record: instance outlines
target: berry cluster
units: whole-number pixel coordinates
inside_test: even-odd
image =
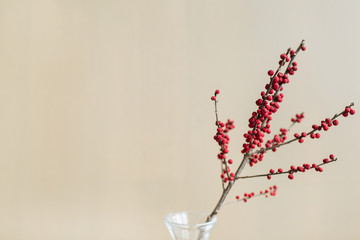
[[[267,149],[262,148],[256,153],[252,154],[250,158],[249,159],[249,164],[251,167],[259,161],[262,161],[264,154],[268,148],[269,150],[270,149],[274,152],[276,152],[278,146],[279,146],[284,143],[287,138],[287,134],[295,123],[300,123],[303,118],[304,118],[304,114],[302,113],[300,114],[296,114],[296,119],[294,118],[291,119],[292,123],[288,129],[282,128],[280,128],[280,133],[275,135],[272,139],[268,140],[267,141],[265,145],[266,148]]]
[[[274,139],[267,140],[267,141],[265,145],[266,148],[272,148],[272,151],[276,152],[276,146],[277,146],[282,143],[287,139],[287,134],[288,130],[284,128],[281,128],[280,130],[280,134],[276,134],[273,138]],[[263,159],[264,155],[265,152],[259,152],[261,153],[256,153],[252,154],[249,158],[249,164],[251,167],[258,163],[260,160],[260,163]]]
[[[296,56],[300,49],[305,50],[303,42],[296,51],[290,49],[285,53],[281,54],[280,57],[279,66],[276,72],[269,70],[268,74],[270,78],[270,82],[264,86],[266,91],[261,91],[261,98],[257,99],[255,103],[258,107],[257,111],[253,112],[248,125],[250,129],[244,136],[246,143],[243,144],[243,148],[242,153],[249,153],[251,149],[255,149],[257,145],[257,147],[261,147],[263,140],[263,138],[267,132],[267,134],[271,133],[270,126],[270,122],[272,119],[272,114],[276,112],[280,107],[279,103],[283,101],[284,95],[281,91],[283,90],[283,85],[289,83],[289,79],[288,74],[293,75],[297,69],[298,64],[294,60]],[[280,71],[282,66],[284,66],[288,61],[288,66],[283,74]]]
[[[317,139],[321,136],[319,132],[316,131],[318,131],[325,130],[323,131],[328,131],[330,127],[339,125],[339,121],[336,118],[342,115],[342,116],[347,117],[350,113],[350,115],[354,115],[355,114],[355,110],[350,107],[354,104],[350,104],[352,105],[345,107],[345,110],[340,113],[335,115],[332,119],[328,118],[325,118],[327,119],[321,121],[319,125],[315,124],[311,125],[313,130],[307,133],[305,132],[300,133],[302,134],[296,133],[294,135],[295,139],[296,139],[301,143],[303,143],[306,136],[310,136],[311,139]]]
[[[304,117],[304,113],[300,113],[302,114],[296,114],[295,118],[292,118],[291,120],[293,123],[298,122],[296,123],[300,123]]]
[[[264,195],[266,198],[270,196],[276,196],[277,188],[277,187],[275,184],[274,186],[270,186],[269,189],[262,190],[258,193],[260,194],[255,194],[254,192],[250,193],[244,193],[243,198],[242,198],[238,195],[235,197],[237,201],[242,201],[247,202],[247,200],[252,198]]]
[[[220,147],[220,152],[218,155],[218,159],[220,159],[222,163],[222,171],[221,175],[220,175],[223,180],[224,184],[225,183],[229,181],[234,181],[235,175],[235,173],[231,172],[230,168],[227,164],[233,164],[233,160],[231,159],[227,160],[227,156],[226,156],[229,151],[228,146],[230,139],[228,135],[229,131],[235,128],[234,121],[228,119],[226,123],[224,123],[218,120],[217,109],[217,101],[216,97],[221,92],[217,89],[214,94],[211,98],[215,103],[216,115],[216,121],[215,123],[217,127],[217,131],[215,135],[214,134],[214,139],[218,144]]]
[[[355,110],[350,107],[346,107],[343,113],[341,114],[345,117],[347,117],[350,112],[350,115],[354,115],[355,114]]]

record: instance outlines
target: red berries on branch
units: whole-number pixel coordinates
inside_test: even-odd
[[[238,195],[235,197],[237,201],[242,201],[246,203],[248,199],[255,198],[253,197],[265,196],[266,198],[270,196],[276,196],[277,190],[277,186],[275,185],[271,186],[268,189],[262,190],[257,194],[253,193],[255,192],[248,193],[244,193],[243,198],[240,197],[240,195]]]
[[[241,176],[241,172],[248,163],[251,167],[263,160],[264,154],[270,150],[276,152],[278,148],[296,141],[300,143],[304,143],[306,138],[316,139],[320,138],[320,130],[327,131],[333,126],[338,126],[339,122],[338,117],[342,116],[345,117],[356,114],[354,109],[352,109],[353,103],[348,106],[341,112],[335,115],[331,118],[327,118],[313,125],[309,132],[304,131],[292,134],[294,137],[289,140],[288,134],[294,124],[301,123],[304,118],[304,113],[298,113],[292,118],[290,127],[286,128],[281,128],[279,132],[266,141],[265,137],[272,132],[271,127],[271,122],[275,113],[280,109],[280,105],[283,101],[285,96],[283,90],[290,81],[290,77],[295,74],[299,67],[298,63],[294,61],[300,51],[306,51],[303,40],[300,45],[294,50],[289,48],[285,53],[281,53],[277,70],[268,70],[269,81],[265,85],[265,90],[260,92],[260,97],[255,100],[255,109],[248,120],[248,129],[243,135],[245,141],[242,146],[243,159],[234,171],[229,167],[234,165],[233,159],[228,159],[229,149],[228,145],[230,140],[229,133],[235,127],[233,121],[229,119],[225,122],[221,122],[218,117],[217,107],[219,90],[216,90],[211,98],[215,105],[216,125],[216,132],[213,139],[218,143],[220,150],[217,156],[221,165],[221,171],[220,175],[222,182],[223,192],[216,206],[207,219],[209,221],[213,216],[217,214],[235,181],[241,179],[259,177],[266,177],[269,181],[275,175],[287,174],[289,179],[293,180],[295,175],[313,169],[318,172],[323,172],[322,166],[333,162],[337,160],[332,153],[328,158],[324,158],[320,164],[311,164],[305,163],[300,166],[290,166],[287,170],[282,168],[274,169],[270,169],[267,173],[249,176]],[[243,198],[236,196],[237,200],[247,202],[247,200],[253,197],[263,195],[267,196],[276,196],[276,185],[256,195],[253,193],[245,193]]]
[[[263,142],[263,137],[267,134],[271,133],[270,126],[270,122],[272,119],[271,115],[275,113],[280,107],[279,103],[283,102],[284,94],[280,91],[283,91],[283,85],[289,83],[289,79],[288,74],[293,75],[298,68],[298,64],[292,60],[296,59],[295,58],[300,48],[295,51],[290,49],[285,53],[281,54],[280,57],[279,66],[276,72],[272,70],[267,71],[270,77],[270,81],[265,87],[266,92],[261,92],[261,98],[257,99],[255,102],[258,107],[257,111],[253,112],[249,120],[249,125],[248,125],[250,129],[245,137],[246,143],[243,144],[243,148],[242,153],[247,154],[258,145],[258,147],[261,147],[261,144],[257,144]],[[282,66],[284,66],[287,61],[288,65],[284,73],[280,72]],[[258,143],[254,143],[256,140]]]
[[[291,120],[293,123],[298,122],[296,123],[300,123],[304,117],[304,113],[300,113],[302,114],[296,114],[294,119],[293,117]]]
[[[235,128],[234,121],[228,119],[226,123],[224,123],[218,120],[217,106],[217,102],[216,97],[220,92],[219,90],[215,90],[214,96],[212,96],[212,101],[214,97],[215,105],[216,119],[217,119],[215,123],[217,127],[217,131],[215,135],[214,134],[214,139],[218,144],[220,147],[220,152],[218,155],[218,159],[221,160],[222,166],[222,173],[220,176],[223,180],[224,184],[225,183],[229,181],[234,181],[235,176],[234,172],[231,172],[229,165],[233,164],[233,160],[231,159],[227,160],[227,156],[225,156],[229,153],[228,146],[230,139],[228,135],[229,131]]]
[[[272,177],[274,175],[288,174],[288,178],[291,180],[295,179],[294,178],[294,173],[304,172],[308,170],[314,169],[314,170],[319,172],[323,172],[323,168],[321,168],[321,166],[335,161],[338,159],[336,158],[335,158],[333,154],[329,154],[329,158],[324,158],[321,164],[316,164],[315,163],[311,164],[305,163],[301,165],[303,166],[298,166],[290,165],[289,170],[285,171],[281,168],[278,169],[277,172],[273,169],[269,169],[269,173],[256,175],[248,176],[241,176],[236,179],[240,179],[251,178],[260,177],[265,177],[265,175],[269,181]]]
[[[355,114],[355,110],[350,107],[346,107],[343,113],[341,114],[345,117],[347,117],[350,112],[350,115],[354,115]]]

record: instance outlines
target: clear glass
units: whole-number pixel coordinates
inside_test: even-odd
[[[211,221],[207,222],[206,223],[206,219],[209,214],[205,212],[195,211],[186,211],[182,212],[176,212],[166,215],[165,219],[165,223],[168,228],[173,240],[209,240],[210,233],[216,222],[218,218],[213,217]]]

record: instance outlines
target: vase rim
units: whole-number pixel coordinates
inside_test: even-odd
[[[186,228],[201,227],[210,225],[215,224],[216,220],[217,222],[217,218],[215,215],[209,222],[195,223],[177,223],[175,222],[170,220],[170,217],[175,215],[183,213],[197,215],[203,215],[205,221],[205,219],[209,214],[209,213],[205,211],[191,210],[188,210],[184,211],[179,211],[168,213],[165,217],[165,222],[179,227]]]

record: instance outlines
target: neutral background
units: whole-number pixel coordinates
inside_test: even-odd
[[[307,50],[298,56],[299,70],[284,91],[285,98],[272,123],[273,132],[289,125],[289,119],[299,112],[305,112],[306,118],[293,131],[309,130],[312,124],[343,110],[345,105],[355,102],[359,114],[360,1],[202,1],[198,0],[114,1],[105,0],[91,1],[34,1],[0,0],[0,239],[14,240],[137,239],[171,239],[162,219],[168,212],[190,209],[211,211],[221,192],[217,154],[218,148],[212,137],[215,133],[213,104],[209,99],[215,89],[220,89],[219,115],[222,120],[235,119],[236,128],[231,135],[230,154],[236,164],[241,160],[240,152],[247,121],[268,78],[265,73],[276,66],[280,55],[289,47],[296,48],[302,39],[306,40]],[[228,198],[231,202],[236,194],[264,189],[275,183],[279,188],[277,197],[268,199],[261,198],[224,207],[218,216],[219,220],[212,233],[212,239],[359,239],[360,206],[359,147],[360,122],[358,114],[345,119],[341,117],[339,126],[323,133],[320,140],[307,140],[302,144],[295,143],[268,155],[256,168],[244,170],[246,174],[267,172],[269,168],[288,167],[292,164],[319,162],[333,152],[340,160],[325,167],[322,174],[311,172],[296,175],[292,182],[285,176],[244,181],[236,185]]]

